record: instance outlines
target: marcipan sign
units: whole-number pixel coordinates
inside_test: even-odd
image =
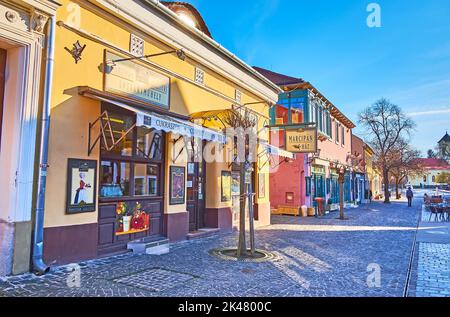
[[[307,127],[309,128],[292,129],[288,129],[285,131],[286,139],[286,151],[294,153],[316,153],[318,149],[318,134],[316,126],[315,128]]]

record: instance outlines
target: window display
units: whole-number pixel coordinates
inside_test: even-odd
[[[101,182],[100,191],[100,197],[108,198],[109,197],[118,197],[129,196],[130,194],[129,187],[130,189],[130,164],[125,162],[103,161],[101,162],[100,177]]]

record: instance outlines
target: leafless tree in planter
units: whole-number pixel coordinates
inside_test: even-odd
[[[399,106],[392,104],[389,100],[382,98],[359,114],[359,122],[368,132],[367,138],[368,142],[374,150],[376,163],[381,168],[383,176],[385,203],[390,203],[389,190],[389,175],[394,163],[391,159],[398,143],[402,139],[407,140],[415,126],[415,122],[406,116]]]
[[[246,197],[249,197],[249,205],[252,204],[252,199],[248,195],[253,193],[251,186],[247,186],[245,181],[246,171],[251,169],[251,163],[254,158],[250,156],[252,152],[250,147],[254,145],[256,151],[256,144],[252,144],[251,140],[252,136],[256,141],[256,128],[258,118],[246,108],[240,108],[240,109],[227,112],[222,119],[226,125],[234,129],[237,140],[235,146],[239,147],[239,143],[244,145],[245,151],[244,157],[238,155],[238,163],[240,167],[240,191],[243,195],[240,199],[239,239],[237,253],[237,257],[242,257],[247,254],[247,248],[245,231],[246,223],[245,213],[247,200]],[[252,212],[251,213],[249,218],[250,224],[251,254],[255,255],[255,247],[254,218]],[[255,136],[248,133],[249,131],[255,131]],[[248,210],[252,211],[251,206]]]
[[[389,160],[392,164],[391,168],[390,173],[393,177],[395,181],[396,194],[396,198],[400,199],[399,187],[401,183],[405,181],[409,176],[414,176],[419,175],[423,173],[423,169],[418,160],[421,155],[420,151],[413,149],[404,139],[400,139],[394,147]]]

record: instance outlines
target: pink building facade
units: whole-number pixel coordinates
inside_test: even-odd
[[[348,166],[348,158],[352,151],[352,130],[355,126],[343,113],[319,92],[314,86],[300,78],[291,77],[276,73],[260,68],[255,69],[281,87],[286,92],[279,96],[278,105],[272,108],[271,117],[272,125],[316,124],[318,130],[319,140],[317,153],[307,154],[297,154],[295,160],[280,165],[271,170],[270,185],[271,191],[270,198],[272,207],[287,206],[299,207],[303,206],[316,207],[317,198],[322,198],[326,205],[330,205],[330,209],[337,209],[339,202],[339,188],[338,175],[333,166],[335,162]],[[271,132],[271,144],[284,149],[284,135],[283,130],[275,130]],[[345,201],[349,203],[352,199],[352,189],[351,174],[345,176],[344,193]]]

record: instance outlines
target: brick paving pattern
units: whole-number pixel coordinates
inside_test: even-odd
[[[51,273],[42,277],[36,277],[30,274],[0,279],[0,296],[150,296],[185,296],[189,297],[202,296],[246,297],[261,296],[311,296],[315,297],[332,296],[403,296],[408,276],[412,248],[421,211],[419,207],[409,208],[403,203],[395,203],[388,206],[375,202],[370,209],[363,208],[347,210],[346,215],[350,220],[340,221],[336,212],[320,218],[273,217],[273,226],[257,229],[257,247],[277,253],[273,261],[261,263],[223,261],[209,254],[210,250],[219,247],[232,247],[237,245],[237,233],[225,234],[171,245],[171,251],[168,255],[156,256],[127,254],[80,263],[80,287],[69,287],[67,282],[73,273],[69,267],[53,268]],[[379,287],[368,287],[367,280],[371,273],[370,268],[374,263],[381,268],[381,278]]]

